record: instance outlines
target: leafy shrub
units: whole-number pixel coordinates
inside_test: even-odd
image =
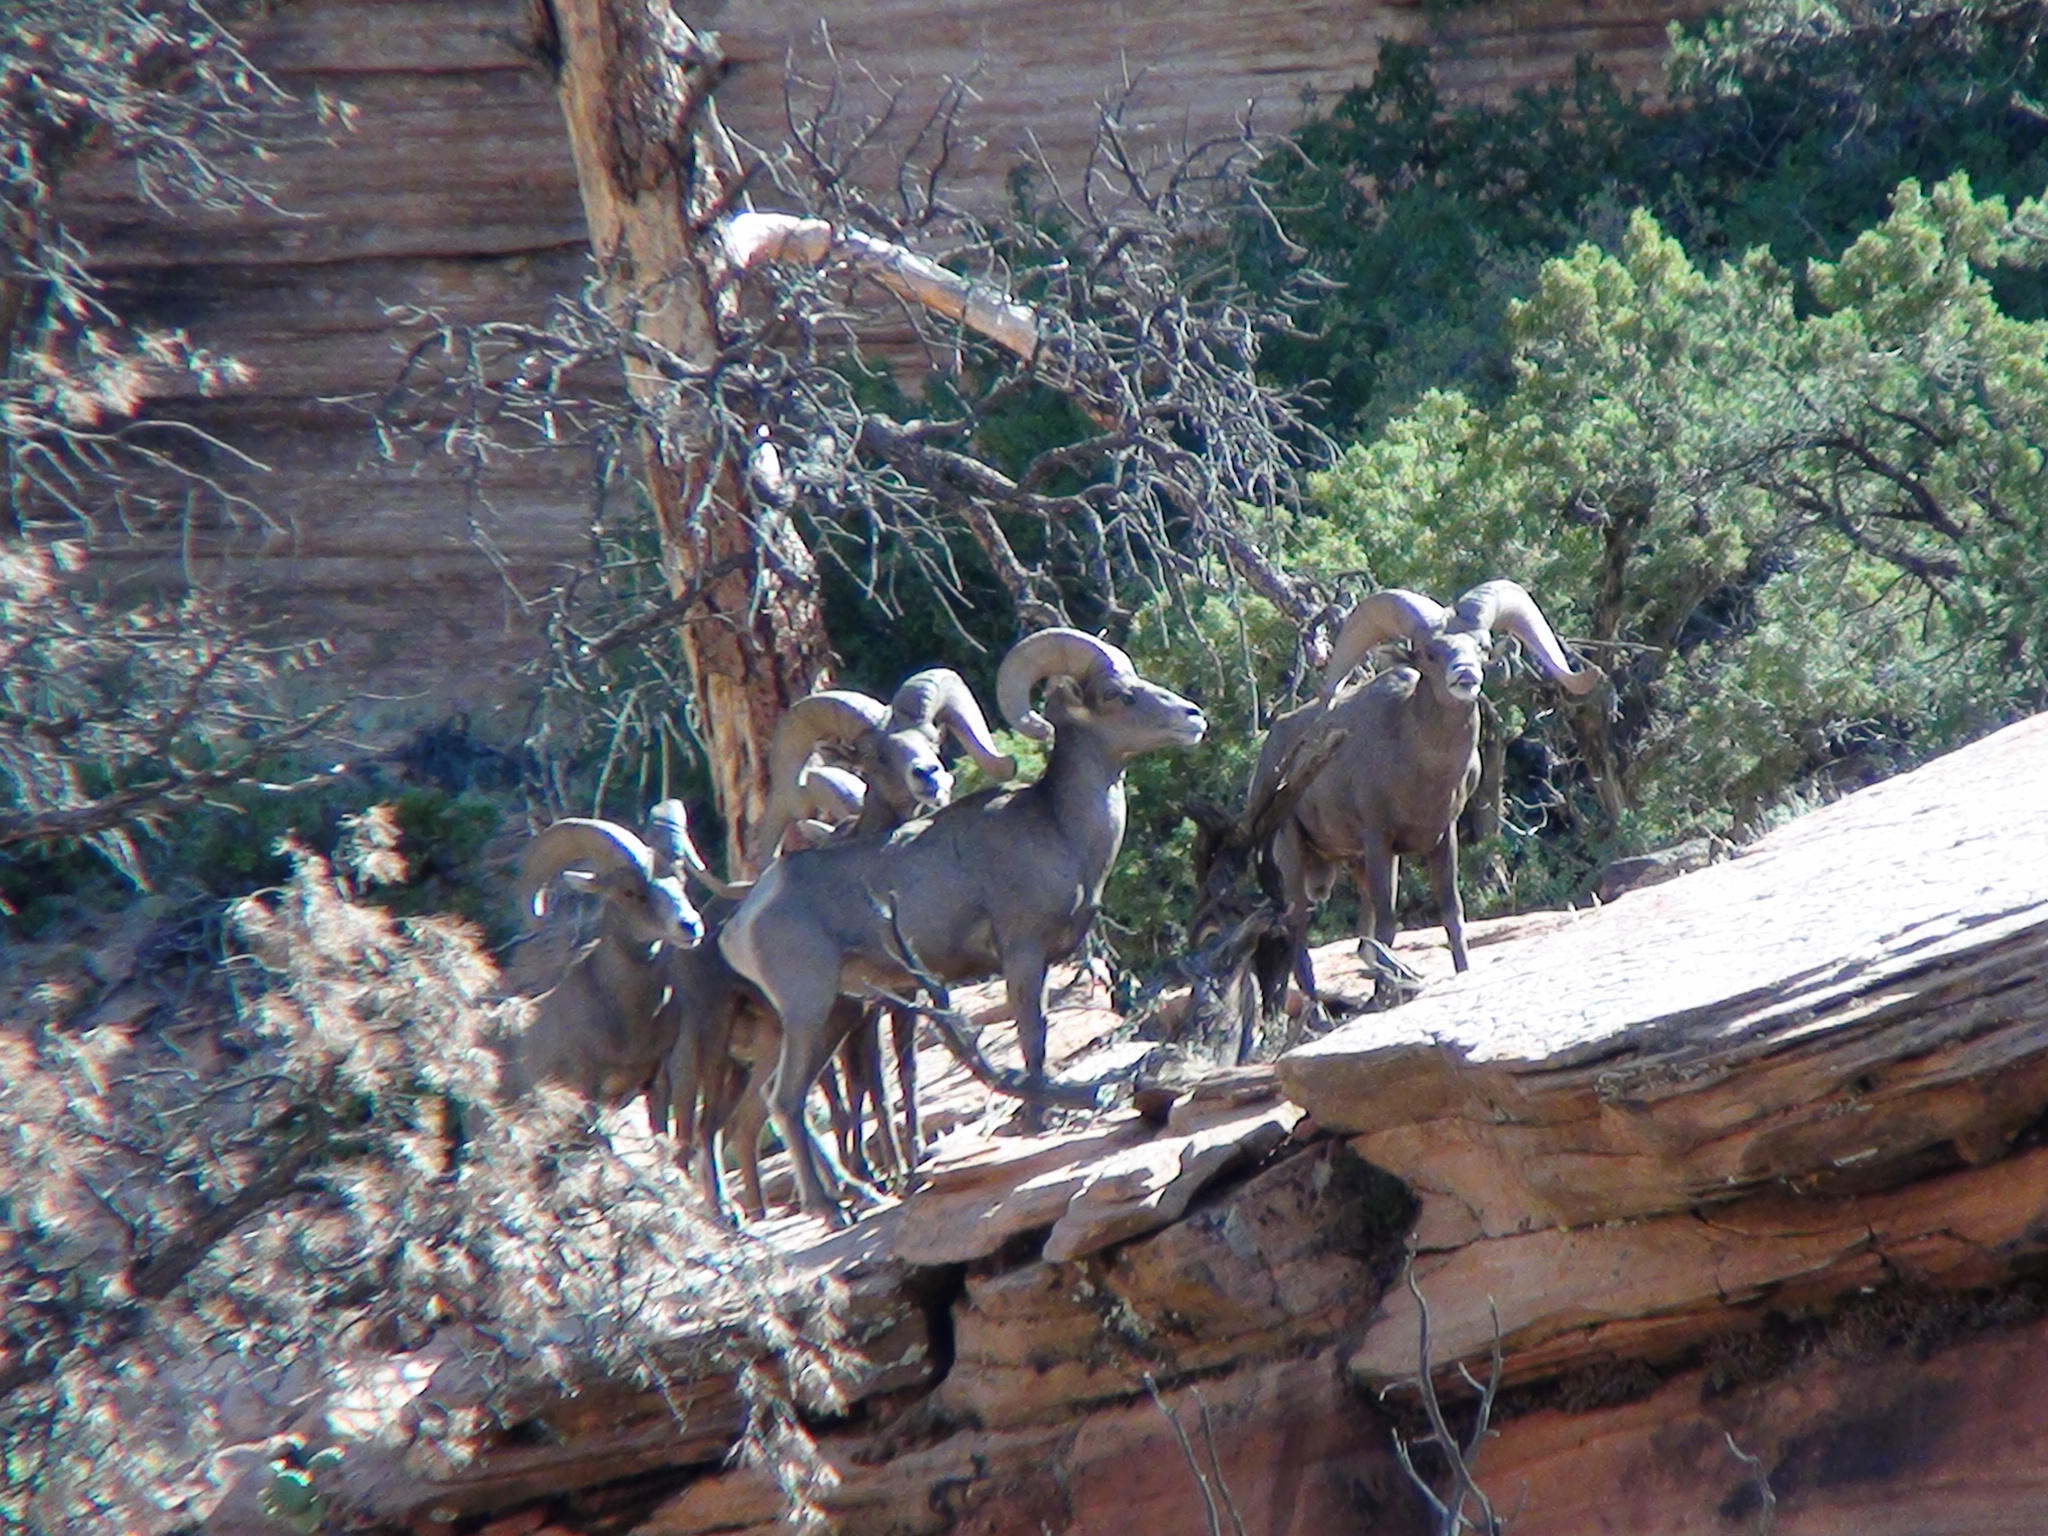
[[[1572,80],[1493,104],[1444,101],[1423,48],[1386,45],[1373,78],[1331,103],[1268,168],[1285,232],[1335,284],[1304,319],[1305,337],[1275,340],[1264,360],[1280,379],[1321,387],[1325,424],[1341,432],[1376,428],[1437,387],[1488,405],[1514,386],[1504,325],[1509,301],[1529,295],[1540,263],[1586,238],[1614,250],[1629,210],[1644,208],[1700,262],[1764,246],[1795,274],[1807,258],[1833,259],[1882,215],[1900,181],[1936,182],[1962,169],[1981,191],[2021,199],[2048,186],[2048,59],[2041,47],[2045,8],[1922,0],[1879,6],[1855,0],[1763,0],[1722,19],[1674,29],[1670,99],[1659,104],[1624,95],[1606,73],[1582,62]],[[2008,314],[2039,316],[2048,297],[2040,273],[2028,270],[1995,279]],[[1260,224],[1246,227],[1242,257],[1251,273],[1286,271],[1293,258]]]
[[[1833,262],[1808,267],[1803,308],[1793,276],[1762,249],[1706,272],[1644,212],[1632,217],[1618,254],[1587,245],[1544,266],[1531,297],[1508,311],[1516,386],[1492,407],[1450,391],[1432,393],[1375,439],[1352,448],[1321,483],[1325,522],[1304,527],[1306,548],[1370,571],[1375,582],[1452,594],[1491,574],[1512,573],[1606,666],[1616,686],[1612,718],[1562,710],[1540,727],[1559,760],[1576,759],[1638,844],[1747,821],[1794,784],[1857,782],[2048,702],[2048,470],[2038,444],[2048,440],[2048,324],[2007,316],[1991,283],[2000,266],[2038,267],[2045,250],[2038,204],[2013,214],[1957,177],[1932,190],[1900,186],[1890,215]]]

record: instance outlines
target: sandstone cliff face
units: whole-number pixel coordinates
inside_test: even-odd
[[[553,564],[576,554],[590,466],[573,455],[497,462],[484,485],[466,486],[445,464],[389,465],[378,455],[367,409],[394,382],[407,338],[392,310],[410,305],[461,321],[529,317],[581,279],[582,213],[552,87],[529,51],[526,16],[516,0],[348,0],[282,5],[249,30],[251,54],[292,91],[328,90],[359,107],[359,126],[335,145],[289,145],[270,168],[278,209],[168,215],[143,203],[119,172],[103,167],[67,187],[71,214],[136,317],[178,327],[251,367],[250,384],[218,399],[159,402],[264,465],[261,471],[222,458],[213,466],[223,482],[269,515],[142,531],[122,553],[140,563],[194,556],[204,577],[232,579],[299,630],[331,637],[347,662],[369,668],[358,724],[435,719],[458,707],[484,712],[517,696],[512,672],[534,654],[535,627],[514,593],[542,590]],[[503,581],[485,546],[505,563]]]
[[[1271,1065],[1202,1076],[1150,1121],[1126,1109],[1038,1138],[990,1132],[985,1092],[927,1062],[934,1120],[950,1126],[913,1193],[836,1234],[788,1216],[753,1231],[788,1263],[783,1288],[841,1395],[810,1394],[815,1497],[830,1529],[851,1536],[1165,1536],[1206,1529],[1260,1536],[1344,1536],[1432,1529],[1393,1447],[1420,1436],[1421,1304],[1398,1280],[1406,1253],[1430,1317],[1427,1367],[1460,1420],[1497,1344],[1503,1365],[1495,1431],[1475,1469],[1517,1536],[1595,1532],[2034,1533],[2048,1526],[2048,1147],[2048,716],[1783,827],[1729,862],[1592,910],[1475,924],[1473,970],[1455,978],[1435,934],[1407,935],[1399,947],[1432,981],[1419,1001],[1345,1025]],[[692,1536],[792,1530],[767,1470],[731,1464],[747,1413],[735,1378],[704,1367],[659,1394],[601,1383],[533,1405],[458,1472],[429,1449],[352,1460],[362,1496],[395,1528],[523,1535],[605,1530]],[[1054,1013],[1054,1059],[1073,1081],[1100,1081],[1132,1056],[1102,998],[1077,983]],[[460,1351],[391,1363],[394,1398],[461,1403]],[[1317,968],[1338,989],[1357,982],[1344,945],[1329,947]]]
[[[251,383],[217,399],[158,402],[265,466],[261,471],[219,456],[215,472],[268,514],[135,531],[121,557],[161,568],[189,559],[210,579],[226,575],[302,631],[328,635],[350,663],[368,668],[357,725],[433,719],[459,707],[482,717],[518,698],[517,672],[538,646],[531,600],[584,551],[591,464],[578,452],[496,461],[473,483],[442,462],[387,464],[376,451],[365,409],[392,384],[411,339],[394,311],[433,310],[454,321],[530,318],[582,280],[583,223],[559,109],[534,45],[529,0],[282,0],[247,30],[250,52],[292,90],[328,89],[360,108],[359,127],[334,146],[289,146],[271,168],[281,211],[169,215],[148,206],[110,169],[80,176],[68,189],[72,214],[136,318],[179,327],[252,367]],[[1457,90],[1494,94],[1563,72],[1589,51],[1637,83],[1652,84],[1664,23],[1691,0],[1525,0],[1441,8],[1371,3],[1230,4],[1073,0],[838,0],[822,5],[738,0],[683,9],[719,32],[740,67],[720,98],[730,122],[764,144],[780,134],[784,55],[815,63],[822,24],[847,62],[908,82],[977,72],[976,128],[988,142],[964,167],[967,185],[993,197],[1032,132],[1059,163],[1075,163],[1101,100],[1130,72],[1144,71],[1140,118],[1162,133],[1215,131],[1256,97],[1262,124],[1285,127],[1309,90],[1337,91],[1369,71],[1382,37],[1433,41]]]

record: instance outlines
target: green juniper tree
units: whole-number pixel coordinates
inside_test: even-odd
[[[2048,323],[2006,315],[1993,290],[1997,273],[2040,265],[2042,206],[1979,197],[1960,176],[1929,190],[1900,186],[1889,217],[1800,282],[1763,249],[1705,271],[1645,212],[1632,216],[1617,254],[1587,244],[1543,267],[1531,296],[1508,309],[1514,386],[1492,405],[1438,390],[1353,450],[1320,482],[1325,516],[1303,526],[1304,555],[1369,571],[1376,582],[1450,593],[1496,572],[1514,571],[1610,671],[1617,695],[1611,718],[1577,711],[1542,726],[1646,839],[1743,822],[1784,789],[1816,776],[1854,779],[1872,771],[1862,754],[1925,754],[2048,701],[2048,467]]]

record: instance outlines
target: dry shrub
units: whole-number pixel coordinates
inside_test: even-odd
[[[323,1459],[315,1515],[458,1472],[516,1404],[605,1381],[660,1387],[672,1378],[737,1373],[755,1401],[752,1434],[798,1496],[810,1474],[797,1402],[834,1407],[835,1357],[790,1320],[800,1314],[768,1251],[705,1224],[675,1166],[623,1114],[598,1118],[568,1102],[497,1105],[495,1040],[527,1004],[499,997],[497,972],[466,925],[444,919],[399,919],[362,903],[322,860],[298,848],[287,885],[235,904],[230,921],[246,952],[230,971],[234,1007],[156,1030],[65,1031],[54,1018],[17,1017],[0,1032],[0,1437],[6,1448],[0,1526],[164,1530],[205,1517],[241,1476],[277,1475],[283,1435],[341,1451]]]

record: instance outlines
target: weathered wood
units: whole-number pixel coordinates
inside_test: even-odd
[[[1032,308],[1012,301],[1006,293],[961,277],[901,245],[820,219],[746,210],[724,221],[721,231],[729,258],[741,269],[781,262],[816,269],[835,262],[861,273],[906,302],[939,315],[989,339],[1026,361],[1034,359],[1044,340],[1044,326]]]
[[[561,55],[561,95],[594,253],[615,316],[693,369],[710,370],[725,346],[733,296],[720,282],[721,249],[709,228],[739,186],[740,171],[707,96],[723,69],[716,52],[658,0],[552,0]],[[745,423],[715,418],[704,401],[681,396],[647,364],[627,360],[626,386],[659,426],[642,436],[645,471],[673,594],[703,585],[698,608],[678,629],[693,688],[692,725],[703,740],[717,801],[727,823],[727,870],[734,877],[752,873],[766,854],[746,841],[767,807],[769,747],[775,724],[788,705],[830,680],[830,654],[812,555],[788,519],[755,503],[745,471]]]

